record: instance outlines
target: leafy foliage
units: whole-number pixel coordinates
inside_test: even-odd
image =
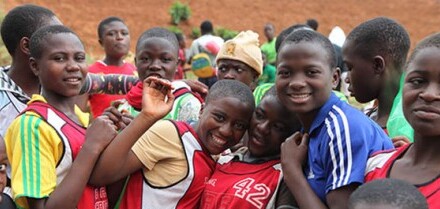
[[[233,38],[240,32],[237,31],[228,29],[221,27],[220,27],[216,29],[215,28],[214,33],[217,35],[223,38],[225,41]]]
[[[184,4],[178,1],[177,1],[172,4],[170,9],[169,12],[171,16],[173,25],[174,24],[177,25],[181,22],[179,21],[185,21],[189,19],[191,15],[191,10],[188,4]]]
[[[192,27],[191,36],[194,40],[195,39],[199,38],[201,36],[201,32],[199,28],[198,27],[194,27],[193,29]]]

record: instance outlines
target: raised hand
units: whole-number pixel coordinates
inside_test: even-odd
[[[117,128],[116,130],[119,131],[123,130],[133,119],[133,117],[127,113],[122,112],[118,111],[116,107],[112,104],[113,105],[109,107],[105,109],[102,115],[104,115],[108,117],[113,123]]]
[[[95,151],[100,153],[113,139],[117,134],[117,128],[115,124],[110,120],[108,116],[104,115],[100,115],[102,116],[97,117],[87,129],[86,136],[86,140],[83,146],[83,148],[90,148],[90,150]]]
[[[308,134],[301,134],[300,132],[296,132],[285,141],[281,146],[281,164],[284,171],[284,168],[289,169],[297,169],[302,167],[306,162],[308,150],[308,146],[309,138]]]
[[[164,117],[172,108],[174,100],[174,96],[172,93],[172,87],[170,81],[154,77],[147,77],[143,82],[142,110],[141,113],[150,118],[156,119],[158,120]]]
[[[198,93],[204,98],[207,96],[208,92],[208,86],[201,82],[196,80],[191,80],[185,79],[181,81],[185,82],[191,89],[191,91]]]

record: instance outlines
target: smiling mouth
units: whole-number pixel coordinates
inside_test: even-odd
[[[227,141],[222,138],[214,136],[213,134],[212,137],[212,143],[213,141],[215,145],[219,147],[224,147],[227,143]]]
[[[68,78],[63,80],[65,81],[72,84],[76,84],[80,83],[82,79],[80,78]]]

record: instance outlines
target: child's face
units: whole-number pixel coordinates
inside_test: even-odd
[[[217,64],[218,64],[217,69],[217,74],[218,80],[228,79],[237,80],[243,83],[248,86],[250,86],[256,81],[257,77],[258,77],[256,73],[251,67],[240,61],[233,60],[227,59],[220,59]]]
[[[352,41],[346,41],[343,47],[343,60],[346,65],[348,70],[348,74],[346,80],[349,85],[348,90],[350,91],[351,95],[355,97],[358,102],[364,103],[369,102],[377,98],[380,91],[380,78],[374,73],[375,69],[374,61],[373,57],[369,61],[358,54],[360,53],[356,51],[356,47]]]
[[[429,47],[420,50],[408,66],[403,91],[403,109],[405,117],[417,133],[422,134],[425,136],[440,136],[440,110],[440,49],[435,47]]]
[[[283,143],[288,136],[291,135],[295,128],[295,117],[293,114],[289,114],[287,111],[276,98],[276,96],[265,96],[262,100],[254,112],[250,123],[248,147],[251,154],[256,157],[262,157],[275,156],[280,154],[281,143]]]
[[[119,58],[123,57],[127,55],[130,48],[130,36],[129,31],[126,25],[119,21],[114,21],[104,26],[103,34],[99,41],[104,48],[105,52],[107,56]]]
[[[276,85],[278,96],[281,102],[292,112],[296,113],[300,116],[305,114],[307,115],[316,113],[318,110],[328,99],[332,90],[332,86],[338,81],[338,74],[335,69],[331,69],[328,56],[325,49],[319,44],[314,42],[302,42],[287,44],[281,47],[278,58]]]
[[[252,115],[252,108],[247,104],[234,97],[227,97],[225,98],[219,98],[211,101],[203,108],[202,108],[200,117],[196,131],[203,143],[210,153],[216,155],[233,146],[239,142],[243,136],[249,125],[249,122]]]
[[[176,48],[168,41],[164,39],[160,38],[148,38],[143,40],[141,45],[137,51],[135,61],[140,80],[143,80],[150,76],[154,76],[172,81],[177,67],[178,61],[178,52]]]
[[[54,94],[59,96],[70,97],[78,95],[83,84],[88,71],[88,68],[86,62],[86,54],[83,45],[77,36],[71,33],[59,33],[57,34],[47,35],[42,42],[43,47],[41,57],[37,59],[32,57],[30,60],[30,65],[34,73],[38,76],[43,89],[43,94]]]

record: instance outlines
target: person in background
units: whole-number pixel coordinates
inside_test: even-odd
[[[275,43],[277,38],[275,35],[275,29],[273,24],[271,23],[267,23],[264,27],[264,34],[267,40],[268,41],[261,45],[261,50],[265,55],[266,53],[267,62],[272,65],[274,66],[276,65],[276,61],[277,53],[275,49]]]
[[[198,54],[202,53],[206,53],[209,57],[211,62],[212,68],[215,69],[216,65],[215,59],[218,53],[224,42],[224,41],[221,37],[214,35],[214,30],[212,22],[208,20],[204,20],[200,26],[201,36],[193,41],[190,48],[189,53],[190,58],[187,62],[191,63],[193,57]],[[198,78],[199,82],[200,81],[209,87],[213,85],[217,80],[217,78],[215,74],[215,70],[213,70],[212,76],[205,78]]]
[[[427,37],[418,44],[410,56],[405,67],[405,77],[402,96],[403,108],[403,112],[405,117],[414,130],[414,142],[402,146],[397,149],[391,149],[386,152],[382,152],[370,157],[366,171],[365,180],[368,182],[376,179],[391,178],[403,180],[416,186],[427,200],[430,209],[435,209],[440,208],[440,154],[438,151],[440,147],[440,128],[439,130],[440,121],[440,32]]]
[[[184,69],[186,62],[185,48],[186,49],[185,37],[183,33],[175,33],[179,44],[179,50],[178,55],[179,63],[177,67],[176,74],[175,72],[174,80],[178,80],[186,78],[185,77],[185,69]]]
[[[268,63],[266,58],[267,56],[263,53],[262,52],[263,66],[263,71],[262,75],[258,78],[258,82],[257,86],[259,86],[266,83],[273,83],[275,82],[276,72],[276,67]]]
[[[307,25],[315,31],[319,30],[318,29],[319,24],[317,20],[312,18],[308,19],[307,19],[305,24]]]
[[[136,67],[130,63],[123,61],[129,52],[130,48],[130,33],[128,28],[124,21],[120,18],[111,16],[104,19],[99,23],[97,31],[99,44],[102,46],[105,52],[105,57],[101,60],[96,61],[95,63],[89,66],[89,72],[96,74],[116,74],[135,75],[136,73]],[[98,94],[87,94],[81,95],[82,101],[80,106],[84,112],[85,110],[84,106],[86,106],[88,101],[90,105],[91,112],[94,118],[101,115],[105,109],[109,107],[113,101],[124,98],[124,94],[118,92],[118,95]]]

